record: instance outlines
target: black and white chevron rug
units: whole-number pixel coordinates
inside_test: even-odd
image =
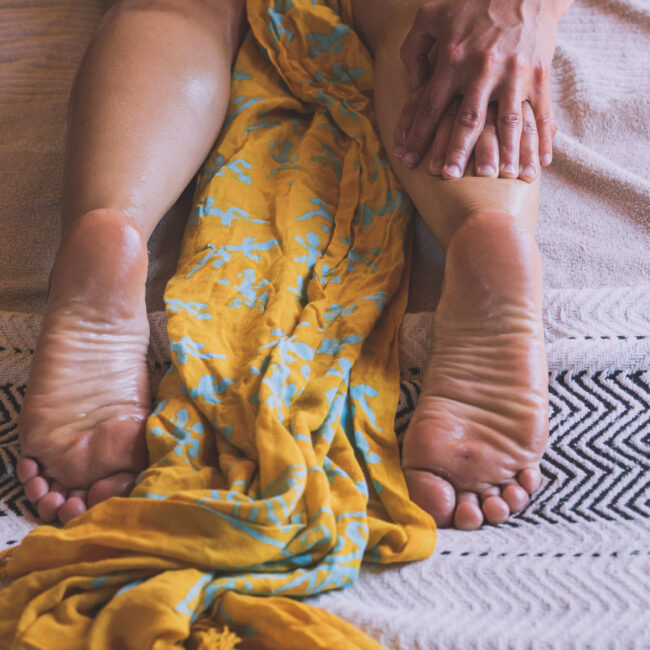
[[[386,647],[402,650],[440,648],[650,648],[650,288],[637,288],[547,292],[544,314],[549,364],[551,441],[541,464],[545,481],[526,509],[504,524],[469,533],[451,530],[440,531],[436,552],[428,560],[410,565],[366,568],[353,588],[312,598],[312,602],[339,615],[371,634]],[[35,315],[0,313],[0,550],[17,544],[38,521],[14,474],[18,450],[16,419],[25,389],[27,373],[41,318]],[[397,434],[402,436],[417,402],[432,314],[413,314],[406,317],[400,336],[402,383],[396,422]],[[151,367],[156,385],[169,360],[163,314],[152,314]]]

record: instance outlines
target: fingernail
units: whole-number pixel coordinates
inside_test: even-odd
[[[400,145],[395,148],[395,154],[398,158],[399,157],[403,156],[405,152],[405,148],[404,147]]]
[[[501,168],[503,172],[508,174],[517,175],[517,171],[512,164],[504,164]]]
[[[408,152],[404,155],[403,162],[408,166],[415,166],[418,160],[418,155],[413,152]]]
[[[544,165],[546,166],[550,164],[552,160],[552,156],[549,154],[547,154],[543,156],[541,160],[542,165]]]
[[[454,164],[450,164],[452,165],[445,165],[444,170],[447,174],[448,175],[456,178],[460,178],[461,174],[461,171],[458,165]]]
[[[535,167],[531,165],[526,165],[522,170],[521,175],[525,177],[533,178],[535,177],[537,172],[536,171]]]
[[[489,165],[484,165],[486,166],[482,166],[477,169],[477,174],[480,176],[494,176],[495,174],[495,168]]]
[[[436,158],[438,159],[433,160],[430,166],[430,172],[436,175],[440,175],[442,170],[442,166],[444,161],[440,158]]]

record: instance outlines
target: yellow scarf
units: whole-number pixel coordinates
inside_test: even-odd
[[[349,0],[248,0],[251,31],[235,62],[230,109],[222,135],[201,173],[178,267],[165,292],[173,365],[161,384],[158,404],[146,427],[151,466],[142,473],[131,497],[105,501],[61,529],[45,526],[32,531],[12,553],[5,573],[15,581],[0,594],[0,642],[12,648],[137,650],[178,647],[232,648],[240,636],[242,648],[375,648],[379,645],[339,618],[295,599],[353,584],[362,562],[402,562],[428,557],[434,546],[435,528],[431,519],[409,501],[401,471],[393,424],[398,394],[397,334],[407,298],[406,244],[411,208],[388,164],[374,126],[372,60],[351,28]]]

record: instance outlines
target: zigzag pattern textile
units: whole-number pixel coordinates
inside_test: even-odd
[[[408,272],[405,262],[411,207],[390,170],[373,126],[371,59],[350,27],[349,3],[302,0],[250,0],[247,7],[252,31],[235,64],[230,110],[225,129],[201,175],[177,270],[165,292],[173,365],[161,384],[158,404],[146,427],[151,466],[143,472],[130,498],[108,500],[60,530],[45,526],[36,529],[13,551],[6,571],[15,582],[0,595],[0,641],[14,648],[156,649],[203,643],[227,626],[243,638],[241,648],[374,648],[378,644],[329,613],[291,599],[347,586],[356,579],[362,559],[383,563],[424,558],[434,550],[435,528],[432,520],[410,502],[401,472],[394,424],[399,388],[396,335],[405,307]]]

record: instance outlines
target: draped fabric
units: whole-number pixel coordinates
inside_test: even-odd
[[[161,384],[157,405],[146,426],[150,461],[130,497],[107,500],[61,529],[42,525],[12,551],[5,572],[15,581],[0,594],[0,641],[11,648],[84,649],[196,647],[233,648],[232,630],[246,648],[375,648],[378,644],[333,615],[302,603],[299,598],[352,584],[363,560],[384,563],[417,560],[431,554],[436,536],[433,521],[409,500],[400,465],[393,424],[398,393],[397,331],[405,309],[408,279],[407,248],[411,206],[389,167],[374,125],[371,58],[351,28],[350,3],[320,0],[248,0],[250,31],[235,62],[229,113],[221,136],[201,172],[178,267],[165,293],[173,365]]]

